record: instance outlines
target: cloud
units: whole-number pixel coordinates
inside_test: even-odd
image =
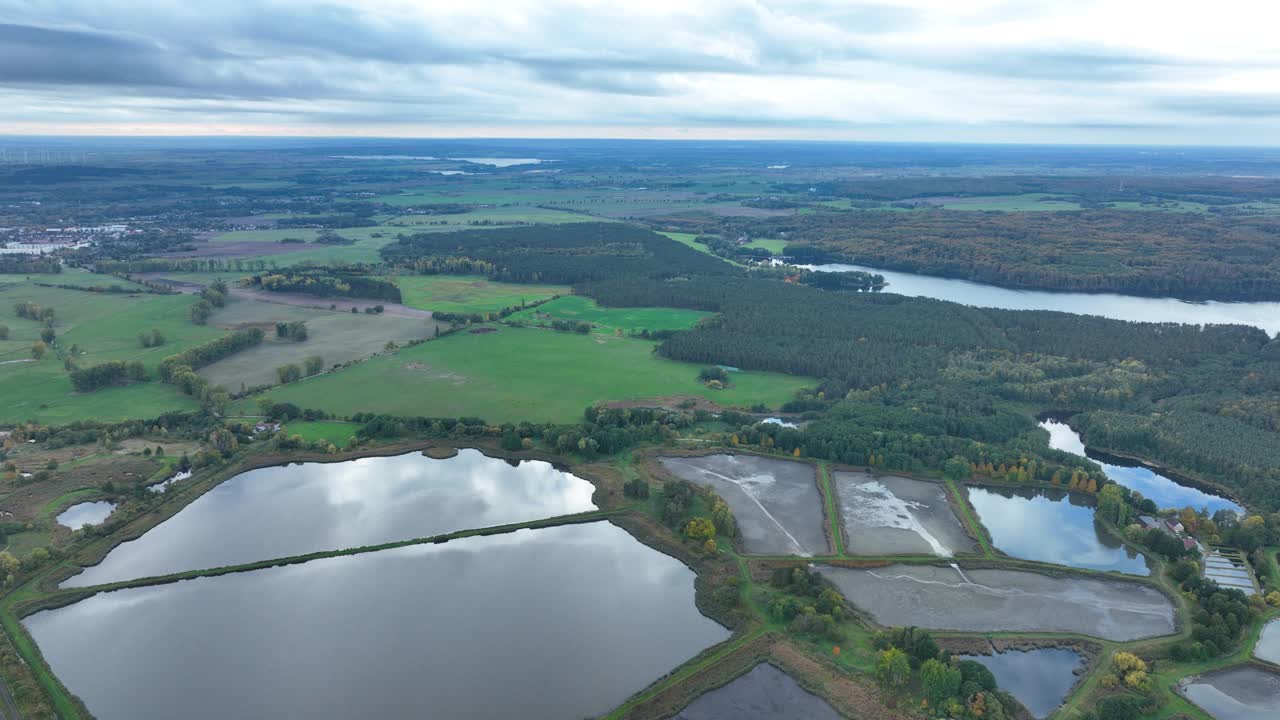
[[[635,133],[686,129],[704,136],[750,130],[786,137],[897,137],[905,130],[926,131],[931,139],[988,137],[1043,131],[1042,139],[1122,141],[1189,138],[1213,132],[1226,141],[1280,142],[1266,123],[1280,102],[1280,56],[1268,29],[1275,25],[1255,11],[1248,23],[1235,22],[1250,6],[1243,0],[1219,0],[1213,15],[1153,0],[1007,3],[1003,0],[918,0],[855,2],[840,0],[647,0],[643,3],[584,0],[432,0],[238,0],[177,4],[161,0],[0,0],[0,132],[46,119],[69,127],[142,128],[159,116],[169,126],[251,128],[258,133],[310,125],[346,132],[363,125],[417,132],[475,127],[508,128],[503,134],[622,128]]]

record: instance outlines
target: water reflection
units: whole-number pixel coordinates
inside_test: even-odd
[[[1280,302],[1191,302],[1168,298],[1151,298],[1107,293],[1095,294],[1089,293],[1016,290],[967,281],[883,270],[859,265],[834,263],[818,265],[801,265],[809,269],[827,272],[863,271],[884,276],[888,284],[883,291],[902,295],[935,298],[973,306],[1012,309],[1051,310],[1134,321],[1194,324],[1243,324],[1260,328],[1273,335],[1280,331]]]
[[[1088,457],[1098,463],[1111,480],[1150,499],[1162,508],[1178,508],[1191,507],[1195,509],[1208,508],[1210,515],[1222,508],[1243,514],[1243,509],[1233,501],[1180,483],[1137,463],[1130,466],[1112,464],[1089,454],[1078,433],[1064,423],[1054,420],[1044,420],[1039,425],[1050,433],[1050,447],[1084,457]]]
[[[75,531],[85,526],[99,524],[105,521],[115,509],[116,504],[108,501],[98,501],[79,503],[71,506],[56,516],[56,522]]]
[[[694,606],[694,573],[679,562],[642,545],[618,528],[604,522],[453,541],[309,562],[305,564],[101,594],[71,606],[35,614],[24,621],[55,672],[98,718],[140,720],[181,717],[195,720],[256,717],[359,718],[363,717],[508,718],[554,719],[596,717],[703,649],[728,637],[728,631],[701,615]]]
[[[978,662],[991,670],[997,681],[999,688],[1012,694],[1037,718],[1045,718],[1060,705],[1077,679],[1074,673],[1084,665],[1080,655],[1072,650],[1064,648],[1040,648],[1026,651],[1013,650],[989,655],[965,655],[960,658]]]
[[[1138,575],[1148,575],[1150,570],[1144,557],[1098,527],[1094,521],[1094,503],[1091,499],[1074,492],[1009,488],[987,488],[971,487],[969,491],[969,498],[997,548],[1014,557],[1095,570],[1111,570]]]
[[[464,449],[451,459],[433,460],[416,452],[394,457],[372,457],[337,463],[307,463],[250,470],[221,484],[137,540],[118,545],[101,563],[62,583],[65,587],[78,587],[319,551],[361,546],[592,510],[592,484],[543,462],[509,463]]]
[[[1254,651],[1255,657],[1280,665],[1280,619],[1272,619],[1264,628]]]
[[[1187,698],[1217,720],[1274,720],[1280,705],[1280,674],[1272,673],[1253,665],[1240,665],[1209,673],[1183,682],[1182,689]]]

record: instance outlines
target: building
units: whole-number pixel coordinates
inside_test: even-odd
[[[1159,526],[1158,522],[1154,517],[1145,515],[1143,516],[1139,516],[1137,522],[1143,529],[1150,530]]]
[[[1179,535],[1184,532],[1185,528],[1176,518],[1168,518],[1164,520],[1164,525],[1168,530],[1176,535]]]

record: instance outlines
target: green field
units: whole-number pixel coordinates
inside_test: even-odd
[[[668,308],[602,308],[592,299],[581,296],[569,295],[551,301],[543,305],[513,314],[510,318],[534,324],[545,325],[555,319],[589,322],[597,326],[596,331],[610,333],[619,330],[628,333],[643,330],[679,330],[691,328],[700,320],[713,314],[706,312]]]
[[[770,239],[758,238],[746,243],[744,247],[751,248],[758,248],[768,250],[771,254],[778,255],[783,254],[786,245],[788,244],[786,240],[778,239]]]
[[[700,252],[717,257],[711,251],[707,245],[695,242],[696,235],[691,233],[665,232],[660,232],[658,233]],[[740,263],[735,263],[729,260],[724,261],[737,265]]]
[[[351,423],[336,421],[296,421],[288,423],[283,430],[290,436],[297,435],[309,442],[321,441],[331,443],[342,448],[354,435],[359,426]]]
[[[491,422],[542,421],[575,422],[588,405],[601,401],[688,394],[702,396],[722,404],[748,406],[761,402],[773,408],[792,398],[798,389],[814,384],[812,380],[779,374],[748,372],[732,373],[733,387],[712,391],[697,380],[699,366],[660,358],[653,353],[654,344],[643,340],[556,332],[548,330],[505,327],[488,334],[461,333],[366,361],[353,367],[272,390],[265,394],[272,399],[344,415],[365,411],[410,416],[479,416]],[[253,412],[253,398],[241,402],[241,412]]]
[[[195,302],[194,296],[144,294],[129,296],[40,287],[16,282],[0,288],[0,322],[10,328],[10,340],[0,343],[0,424],[32,419],[59,423],[85,419],[118,420],[133,417],[153,417],[167,411],[196,408],[197,403],[170,387],[154,381],[82,394],[73,393],[62,359],[74,344],[83,352],[74,359],[83,367],[110,361],[141,361],[152,374],[162,358],[223,334],[218,328],[195,325],[188,320],[188,307]],[[55,309],[55,346],[38,362],[18,362],[29,359],[31,345],[39,338],[40,324],[15,317],[13,304],[24,299]],[[168,342],[160,347],[142,349],[136,335],[154,328],[160,330]]]
[[[495,312],[505,307],[513,307],[525,302],[534,302],[558,295],[568,295],[570,287],[555,285],[517,284],[491,281],[481,276],[455,275],[426,275],[422,276],[399,276],[394,279],[402,294],[402,302],[406,305],[435,312],[464,313]]]

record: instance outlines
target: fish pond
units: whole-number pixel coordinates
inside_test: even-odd
[[[1217,720],[1273,720],[1280,715],[1280,674],[1269,672],[1256,665],[1239,665],[1229,668],[1209,673],[1184,681],[1180,687],[1184,696]]]
[[[1065,648],[1038,648],[1029,650],[1009,650],[988,655],[962,655],[961,659],[973,660],[987,667],[994,676],[1000,689],[1007,691],[1017,699],[1037,718],[1045,718],[1061,705],[1078,678],[1076,674],[1084,668],[1083,658],[1073,650]]]
[[[55,517],[57,523],[73,530],[77,530],[90,525],[96,525],[105,521],[115,509],[116,504],[108,501],[96,501],[79,503],[69,507]]]
[[[821,566],[817,569],[832,581],[851,603],[869,613],[882,626],[917,626],[930,629],[975,632],[1073,632],[1116,641],[1168,635],[1175,631],[1174,607],[1169,597],[1153,587],[1141,583],[1075,576],[1056,576],[1020,570],[959,568],[899,564],[870,570]]]
[[[946,556],[975,551],[977,543],[967,532],[951,506],[942,484],[889,475],[875,475],[859,472],[837,471],[832,476],[839,502],[847,552],[856,555],[923,554]]]
[[[821,499],[817,484],[816,469],[811,464],[746,455],[717,454],[697,457],[664,457],[659,459],[665,470],[678,478],[711,487],[732,509],[746,552],[756,554],[790,554],[808,556],[829,552]]]
[[[1145,557],[1110,534],[1094,521],[1095,501],[1087,496],[1064,491],[1018,488],[969,487],[968,498],[989,533],[994,546],[1011,557],[1095,570],[1114,571],[1136,575],[1150,575],[1150,568]]]
[[[1253,654],[1260,659],[1280,665],[1280,619],[1273,619],[1264,627]]]
[[[116,546],[101,563],[65,581],[63,587],[80,587],[191,570],[241,564],[266,559],[370,545],[593,510],[591,483],[541,461],[526,461],[515,464],[464,449],[450,459],[431,459],[417,452],[391,457],[371,457],[334,463],[302,463],[251,470],[223,482],[138,539]]]
[[[842,717],[826,701],[804,689],[789,675],[768,663],[760,663],[748,672],[722,687],[710,691],[697,698],[672,720],[719,720],[730,718],[737,720],[838,720]]]
[[[1179,482],[1137,462],[1128,462],[1112,456],[1089,452],[1078,434],[1067,424],[1054,420],[1041,421],[1040,426],[1050,433],[1050,447],[1094,460],[1111,480],[1151,500],[1162,508],[1178,508],[1191,507],[1195,509],[1207,508],[1210,514],[1223,509],[1243,514],[1243,508],[1232,500]]]
[[[600,716],[702,650],[729,637],[729,631],[700,614],[694,604],[694,573],[679,561],[650,549],[607,521],[412,546],[247,572],[98,594],[72,605],[31,615],[23,621],[55,673],[99,720],[203,719],[286,717],[345,720],[359,717],[520,718],[556,720]]]

